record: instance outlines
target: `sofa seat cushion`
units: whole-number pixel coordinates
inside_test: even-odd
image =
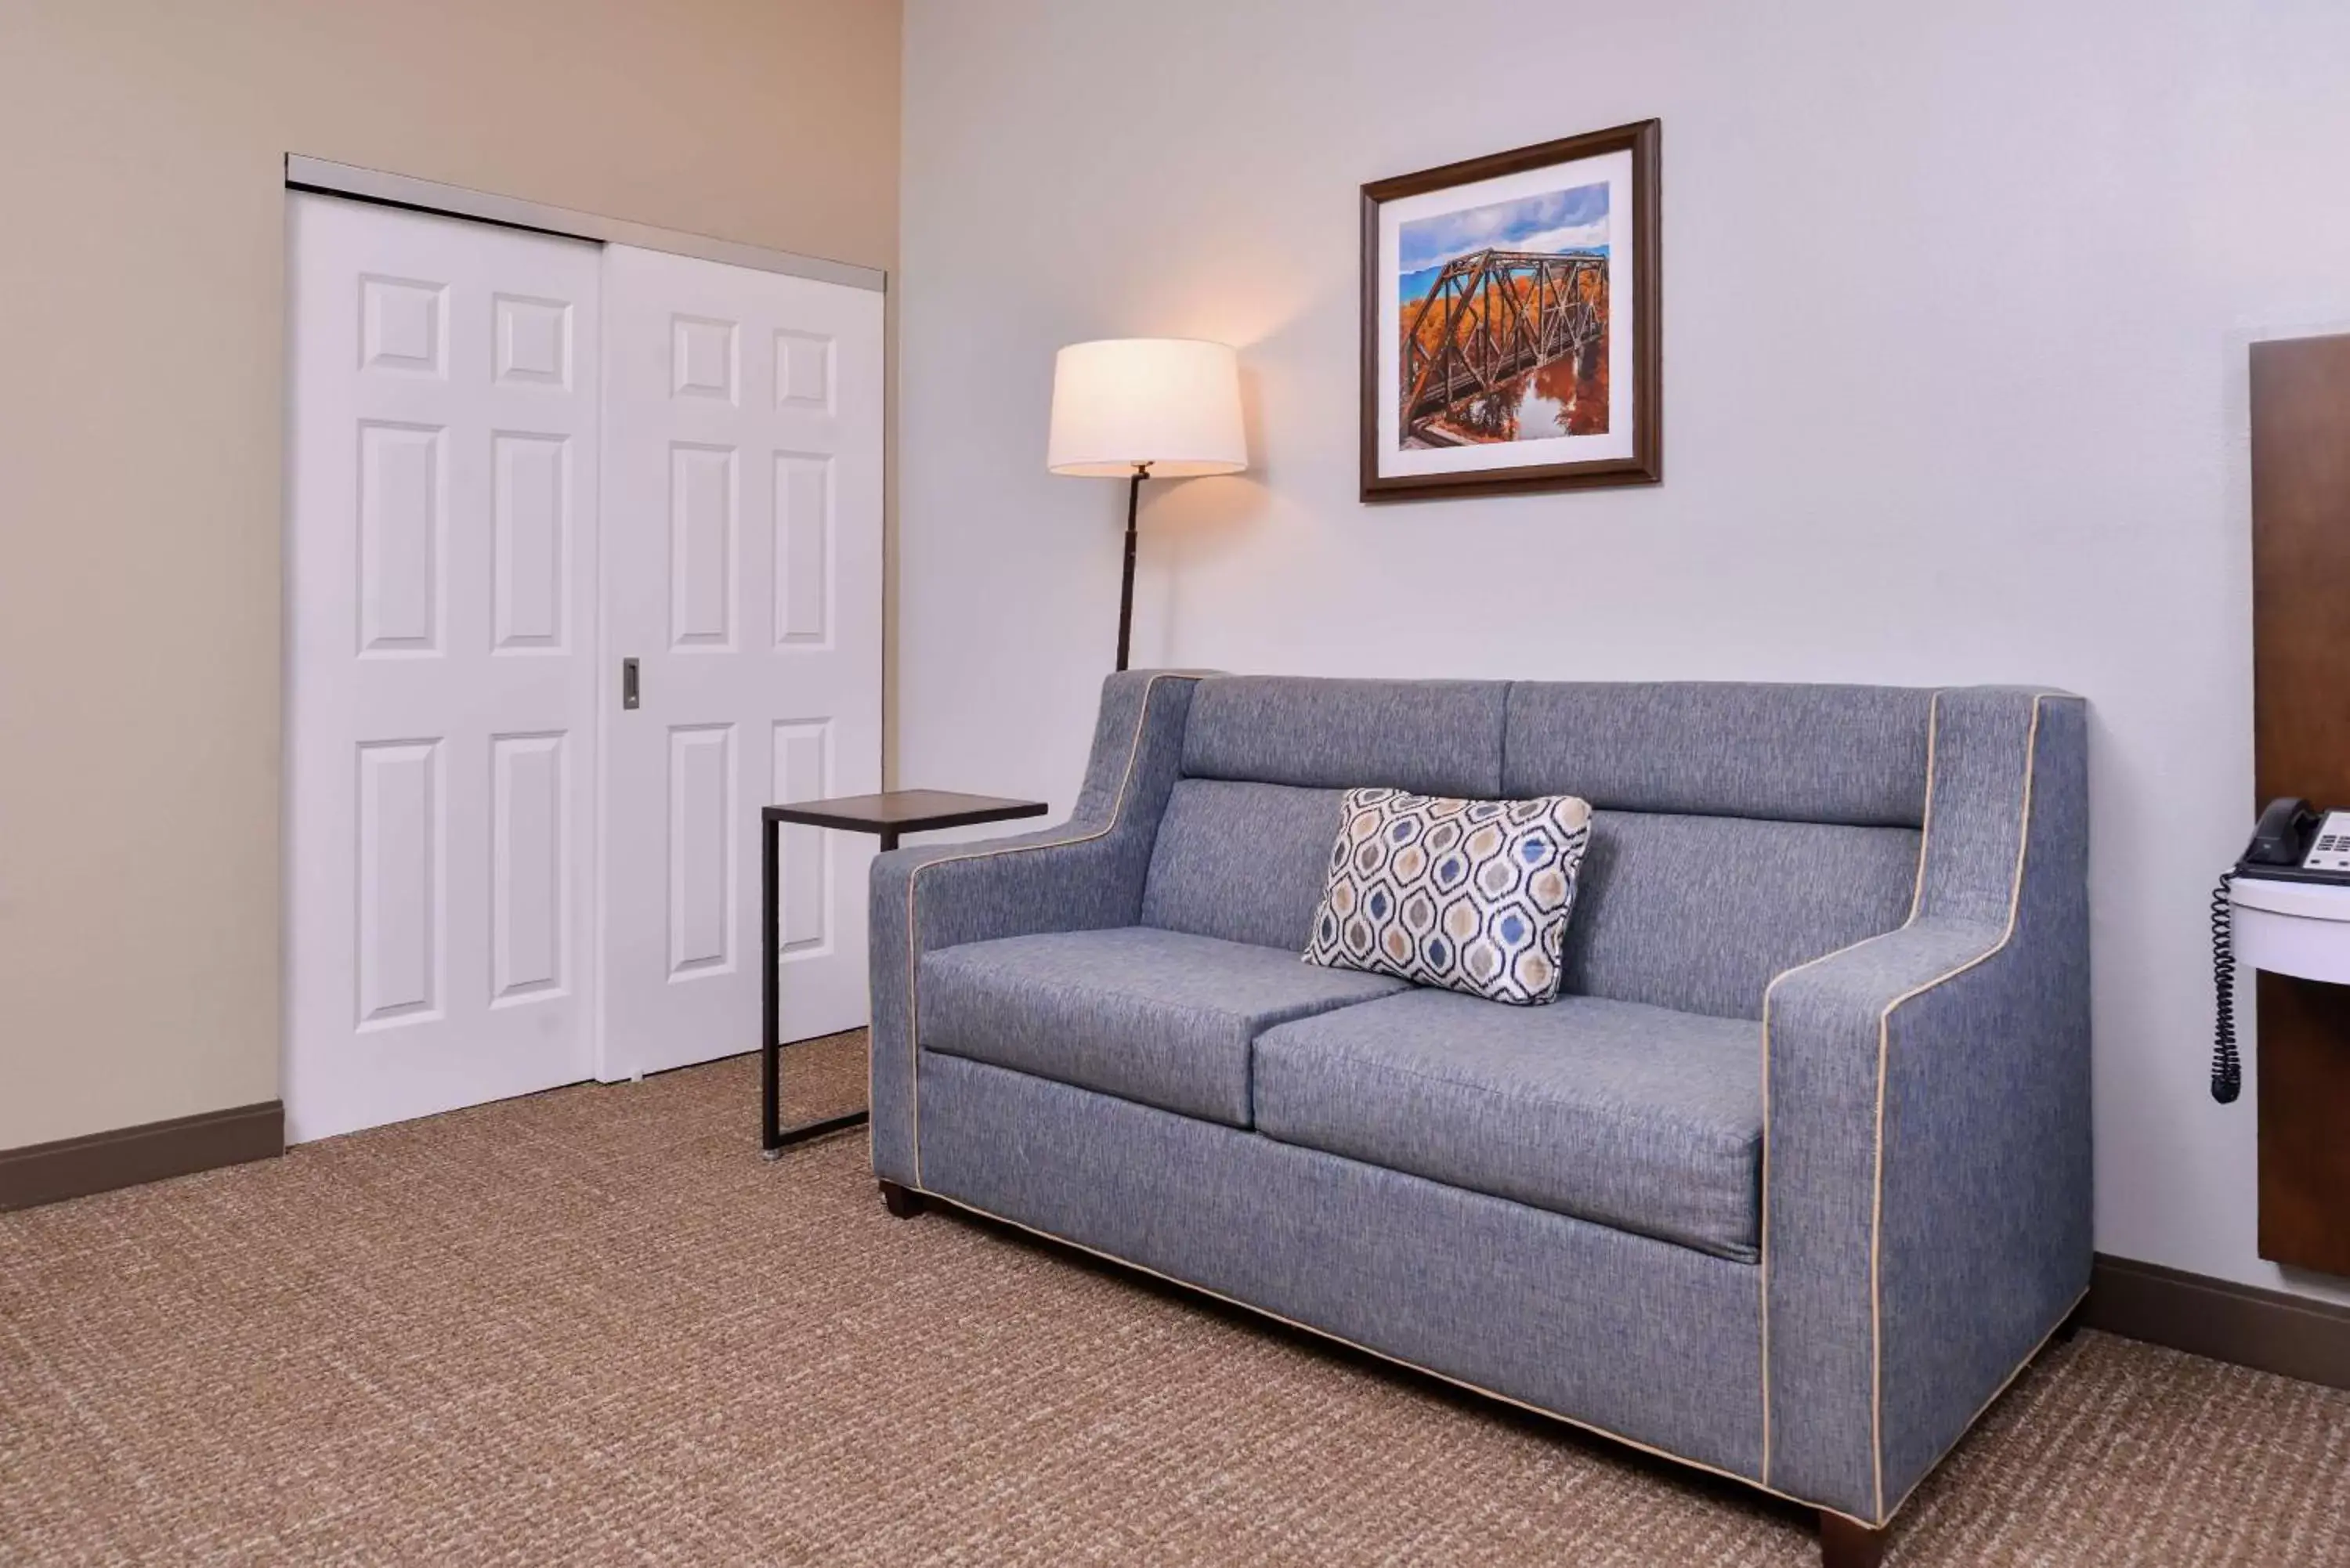
[[[1755,1260],[1762,1118],[1760,1025],[1598,998],[1568,995],[1543,1008],[1523,1008],[1435,990],[1420,990],[1272,1028],[1258,1039],[1253,1063],[1256,1129],[1276,1138],[1747,1262]]]
[[[1254,1039],[1271,1026],[1401,992],[1404,983],[1389,978],[1308,965],[1293,952],[1146,926],[1024,936],[943,948],[922,956],[918,978],[917,1035],[925,1049],[989,1063],[1179,1113],[1243,1127],[1252,1125],[1250,1054]]]

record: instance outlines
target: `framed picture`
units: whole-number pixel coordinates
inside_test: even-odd
[[[1362,186],[1362,332],[1361,495],[1365,502],[1658,483],[1660,479],[1659,121],[1650,119]]]

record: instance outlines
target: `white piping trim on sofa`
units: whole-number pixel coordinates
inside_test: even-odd
[[[1943,1460],[1970,1432],[1973,1427],[2046,1348],[2091,1293],[2085,1286],[2057,1319],[1961,1426],[1959,1431],[1933,1458],[1895,1503],[1888,1519],[1897,1514]]]
[[[943,856],[919,865],[909,874],[906,907],[908,969],[908,1033],[913,1127],[914,1186],[921,1187],[920,1091],[918,974],[920,956],[917,925],[917,888],[921,873],[938,866],[1078,845],[1106,836],[1118,826],[1125,812],[1153,696],[1163,680],[1197,678],[1163,672],[1149,676],[1139,702],[1125,767],[1108,821],[1097,830],[1062,839],[993,848],[983,846],[966,854]],[[875,1135],[868,1124],[868,1166]]]
[[[968,1212],[1180,1287],[1466,1391],[1611,1440],[1643,1453],[1752,1488],[1795,1504],[1836,1515],[1872,1529],[1869,1521],[1845,1511],[1768,1486],[1749,1476],[1636,1439],[1600,1425],[1523,1400],[1361,1343],[1314,1324],[1291,1318],[1265,1307],[987,1210],[966,1199],[926,1191],[925,1196]]]
[[[1771,1080],[1771,1002],[1776,985],[1789,977],[1909,928],[1919,917],[1930,845],[1940,691],[1930,696],[1918,851],[1910,909],[1901,927],[1874,934],[1782,971],[1766,983],[1762,1010],[1762,1137],[1758,1208],[1758,1259],[1762,1341],[1761,1367],[1762,1432],[1761,1474],[1767,1483],[1773,1458],[1772,1389],[1770,1370],[1769,1262]]]
[[[1874,1181],[1870,1253],[1872,1369],[1872,1446],[1874,1490],[1878,1518],[1886,1518],[1882,1476],[1882,1344],[1880,1272],[1884,1173],[1884,1112],[1889,1055],[1889,1019],[1898,1006],[1989,961],[2007,949],[2016,929],[2033,815],[2039,728],[2044,696],[2034,694],[2027,741],[2018,840],[2006,920],[1997,945],[1889,1001],[1880,1014],[1875,1145],[1876,1173]]]
[[[2011,943],[2017,922],[2033,816],[2039,731],[2046,693],[2034,693],[2026,748],[2017,846],[2005,924],[1998,942],[1940,974],[1892,998],[1880,1012],[1874,1138],[1870,1261],[1872,1489],[1877,1517],[1871,1527],[1881,1527],[1891,1519],[1884,1506],[1882,1438],[1881,1225],[1884,1175],[1884,1108],[1889,1054],[1889,1020],[1896,1008],[1999,955]],[[1767,1268],[1769,1220],[1767,1176],[1769,1135],[1770,989],[1766,987],[1764,1015],[1764,1181],[1759,1228],[1760,1254]],[[1761,1283],[1764,1293],[1763,1345],[1764,1475],[1767,1480],[1772,1454],[1769,1425],[1772,1391],[1768,1375],[1768,1272]],[[1921,837],[1919,879],[1907,929],[1921,915],[1926,841]],[[1929,816],[1923,831],[1929,835],[1932,747],[1941,692],[1936,692],[1929,726]],[[2003,1390],[2047,1342],[2045,1334],[1999,1386]],[[1987,1400],[1960,1430],[1960,1438],[1991,1401]],[[1822,961],[1823,958],[1783,972],[1770,984]],[[1915,1488],[1915,1481],[1903,1494],[1903,1502]]]
[[[1936,691],[1925,707],[1925,795],[1918,820],[1918,874],[1910,884],[1910,913],[1890,931],[1877,931],[1774,974],[1762,989],[1762,1167],[1755,1220],[1755,1265],[1758,1269],[1758,1291],[1762,1293],[1762,1479],[1769,1482],[1772,1434],[1770,1428],[1770,1000],[1780,981],[1847,953],[1909,929],[1918,919],[1918,909],[1925,901],[1925,859],[1934,839],[1934,749],[1941,737],[1941,691]]]
[[[1913,896],[1908,914],[1904,922],[1905,927],[1917,921],[1921,910],[1928,867],[1928,853],[1935,801],[1935,777],[1939,743],[1939,715],[1941,692],[1938,690],[1929,700],[1924,791],[1921,807],[1920,843],[1913,885]]]

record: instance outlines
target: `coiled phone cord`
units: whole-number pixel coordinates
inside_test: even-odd
[[[2234,872],[2223,873],[2212,897],[2210,908],[2215,983],[2215,1044],[2210,1075],[2210,1091],[2215,1101],[2223,1104],[2234,1102],[2241,1093],[2241,1069],[2237,1045],[2234,1015],[2235,961],[2232,949],[2230,889]]]

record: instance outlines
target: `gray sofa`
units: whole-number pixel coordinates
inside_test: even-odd
[[[1867,1561],[1904,1499],[2079,1303],[2092,1257],[2085,705],[2067,694],[2016,689],[1339,680],[1132,672],[1108,680],[1081,797],[1066,825],[1019,837],[894,851],[873,864],[871,1160],[896,1213],[931,1196],[1091,1250],[1449,1379],[1818,1508],[1831,1560]],[[1301,962],[1346,787],[1367,784],[1480,798],[1573,792],[1596,808],[1556,1002],[1523,1009]]]

